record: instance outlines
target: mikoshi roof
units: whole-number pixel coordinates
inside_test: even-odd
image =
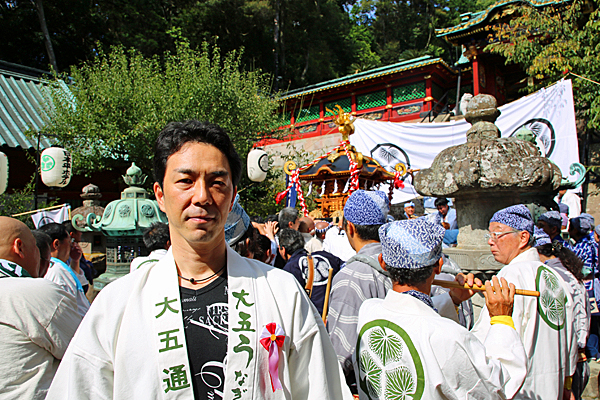
[[[428,55],[417,58],[400,62],[390,65],[377,68],[362,72],[323,82],[287,92],[280,98],[283,100],[302,97],[311,94],[342,86],[344,86],[375,78],[425,66],[433,64],[440,64],[446,68],[452,74],[456,73],[440,58],[435,58]]]
[[[495,11],[511,4],[522,6],[527,4],[533,7],[542,7],[550,5],[560,4],[569,2],[571,0],[500,0],[491,5],[486,9],[482,11],[474,13],[466,13],[461,15],[463,22],[455,26],[435,30],[438,37],[444,37],[452,34],[474,30],[485,24],[490,16],[494,14]]]
[[[36,72],[37,70],[30,69],[5,62],[0,62],[0,146],[7,146],[13,148],[31,149],[37,147],[37,140],[29,138],[24,133],[30,131],[39,131],[44,128],[46,116],[45,105],[49,103],[48,88],[43,78],[38,77],[42,74],[29,75],[28,71]],[[51,147],[50,141],[42,135],[40,142],[40,149]],[[19,69],[12,67],[20,67]]]

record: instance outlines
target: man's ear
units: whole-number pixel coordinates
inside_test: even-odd
[[[164,206],[164,194],[162,189],[159,183],[155,182],[153,186],[154,194],[155,192],[155,197],[161,211],[166,212]]]
[[[522,249],[528,247],[531,237],[530,233],[526,231],[522,231],[521,233],[520,231],[520,243],[519,247]]]
[[[378,257],[378,262],[379,260],[380,265],[384,271],[386,271],[388,270],[386,265],[383,259],[382,253],[380,253]]]
[[[52,247],[51,251],[55,251],[58,250],[58,249],[60,245],[60,241],[57,239],[56,239],[52,241]]]
[[[441,257],[437,262],[435,265],[434,269],[434,273],[435,275],[439,275],[441,273],[442,267],[444,263],[443,257]]]
[[[23,241],[20,239],[22,238],[15,238],[15,239],[13,243],[12,249],[14,253],[15,254],[21,258],[24,258],[25,256],[23,246]]]
[[[231,212],[237,193],[237,186],[235,187],[234,188],[233,194],[229,210],[229,212]]]
[[[353,237],[355,234],[355,228],[354,224],[349,221],[346,220],[346,227],[345,229],[346,233],[349,237]]]

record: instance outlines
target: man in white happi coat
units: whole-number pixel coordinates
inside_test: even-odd
[[[519,337],[512,324],[511,316],[515,287],[502,280],[502,288],[497,278],[493,277],[493,287],[486,281],[486,302],[492,319],[488,335],[482,342],[462,326],[438,314],[429,295],[434,276],[442,270],[442,242],[445,231],[441,225],[435,225],[423,219],[390,222],[379,229],[382,248],[379,264],[390,273],[393,286],[384,299],[368,299],[360,307],[358,329],[358,343],[354,358],[360,399],[365,400],[404,398],[418,399],[510,399],[521,385],[526,374],[526,355]],[[470,286],[475,282],[471,273],[466,280]],[[472,295],[472,291],[464,290],[466,297]]]
[[[155,222],[143,233],[143,243],[150,252],[147,256],[140,256],[133,259],[130,265],[130,272],[132,272],[143,266],[143,265],[154,264],[165,256],[170,246],[170,237],[168,224],[161,222]]]
[[[0,240],[0,377],[0,399],[26,399],[43,400],[62,357],[81,320],[76,311],[76,299],[54,283],[38,277],[40,268],[40,255],[34,236],[26,225],[12,218],[0,217],[0,229],[2,233]]]
[[[154,159],[155,193],[158,203],[169,219],[171,246],[166,256],[153,266],[140,269],[112,283],[101,291],[83,322],[66,354],[50,389],[48,399],[229,399],[345,399],[351,396],[344,384],[339,363],[320,317],[303,290],[292,275],[255,260],[243,258],[226,245],[224,226],[234,201],[241,172],[241,162],[227,133],[216,125],[194,121],[169,123],[157,139]]]
[[[522,340],[528,359],[528,373],[523,385],[514,399],[561,399],[565,382],[568,388],[576,368],[577,358],[572,358],[571,347],[576,344],[573,311],[573,300],[567,283],[562,275],[541,263],[537,250],[532,248],[534,225],[530,212],[524,205],[516,205],[500,210],[494,214],[489,225],[488,243],[495,260],[505,265],[497,275],[523,289],[540,291],[540,297],[518,296],[514,302],[513,316],[514,325]],[[472,331],[480,340],[486,336],[490,329],[490,318],[485,306]]]

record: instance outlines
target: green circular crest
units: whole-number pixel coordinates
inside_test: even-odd
[[[421,359],[412,341],[408,335],[401,327],[387,320],[374,320],[363,326],[359,334],[356,349],[356,354],[359,370],[359,384],[362,390],[370,400],[382,399],[391,400],[418,400],[422,397],[425,386],[425,378]]]
[[[55,165],[55,161],[54,158],[48,155],[43,155],[41,158],[41,170],[45,172],[53,169]]]
[[[554,330],[559,330],[563,328],[566,316],[566,307],[567,298],[559,282],[559,279],[554,272],[541,265],[538,269],[536,279],[536,287],[540,294],[538,301],[538,310],[543,320]]]

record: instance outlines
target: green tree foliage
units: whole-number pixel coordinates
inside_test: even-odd
[[[35,183],[35,174],[22,190],[15,190],[10,193],[4,193],[0,195],[0,215],[5,216],[9,216],[33,210],[33,203]],[[35,227],[31,218],[31,214],[15,217],[26,224],[33,230]],[[43,208],[52,206],[58,203],[54,200],[47,203],[38,203],[38,208]]]
[[[527,88],[530,92],[561,79],[567,70],[596,81],[600,81],[600,57],[597,50],[600,45],[600,1],[593,1],[593,12],[588,1],[576,0],[569,4],[543,8],[519,7],[517,17],[496,30],[495,35],[497,42],[487,46],[485,50],[505,56],[507,61],[520,64],[530,77],[535,78],[536,84]],[[576,109],[579,117],[587,120],[588,127],[596,129],[600,128],[600,85],[573,76]]]
[[[160,131],[168,122],[195,119],[217,123],[229,131],[237,149],[244,160],[253,143],[258,139],[257,132],[270,132],[280,124],[275,112],[279,104],[277,100],[269,96],[269,77],[259,72],[246,72],[241,69],[241,55],[234,51],[222,57],[218,48],[204,45],[202,51],[192,50],[185,41],[180,41],[176,53],[165,53],[162,62],[158,57],[146,58],[136,51],[117,47],[108,52],[100,51],[97,58],[79,68],[72,68],[70,75],[73,80],[71,94],[66,92],[61,81],[57,81],[52,90],[53,107],[45,132],[55,135],[62,144],[71,151],[76,170],[83,172],[100,171],[117,167],[124,168],[133,161],[147,173],[151,172],[154,142]]]

